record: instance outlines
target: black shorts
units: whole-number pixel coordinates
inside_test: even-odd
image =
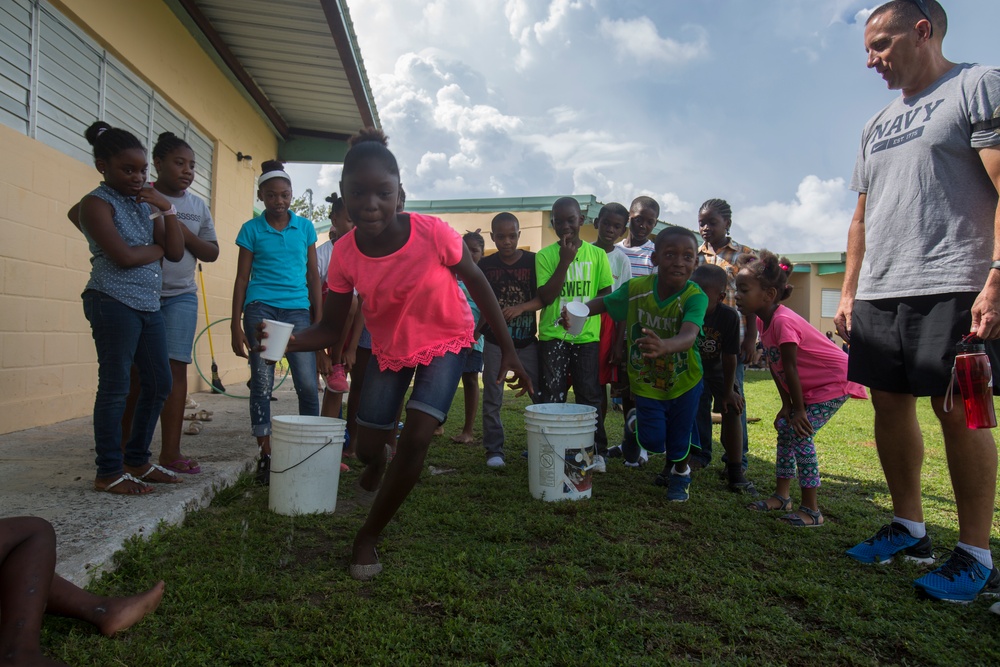
[[[918,396],[945,396],[950,379],[957,344],[971,327],[971,308],[978,294],[969,292],[854,302],[851,324],[848,379],[876,390]],[[992,366],[995,392],[1000,384],[1000,358],[995,341],[986,345]]]

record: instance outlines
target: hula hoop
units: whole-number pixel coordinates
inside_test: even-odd
[[[213,387],[211,379],[205,375],[198,362],[197,347],[199,341],[211,326],[224,322],[230,321],[233,318],[221,318],[209,324],[198,333],[193,342],[193,361],[196,369],[199,375],[212,389],[214,393],[219,393],[227,397],[246,400],[250,398],[249,395],[244,396],[229,393],[225,391],[220,391]],[[286,364],[284,374],[274,388],[277,389],[282,385],[287,378],[290,372],[289,368]]]

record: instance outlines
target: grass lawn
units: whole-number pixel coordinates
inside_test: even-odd
[[[128,544],[115,571],[93,586],[101,592],[131,593],[165,578],[168,590],[158,613],[111,641],[86,626],[62,619],[48,619],[42,640],[49,654],[74,665],[408,665],[483,664],[635,665],[694,662],[713,664],[1000,665],[1000,617],[988,613],[987,600],[965,606],[917,601],[910,584],[923,570],[909,563],[862,567],[842,553],[889,519],[889,499],[872,440],[872,408],[867,401],[850,401],[820,433],[821,504],[827,523],[821,530],[794,530],[765,515],[745,511],[746,498],[729,493],[716,474],[718,461],[694,478],[690,503],[671,504],[651,481],[663,458],[640,470],[627,469],[616,459],[595,481],[591,500],[545,504],[528,494],[522,399],[504,404],[508,466],[498,471],[486,468],[482,447],[452,444],[447,437],[460,431],[463,406],[459,390],[445,433],[432,444],[423,478],[385,533],[380,552],[385,572],[371,583],[354,582],[346,573],[352,537],[366,513],[353,502],[355,472],[342,476],[337,512],[331,516],[281,517],[267,511],[267,491],[245,480],[220,494],[210,508],[190,514],[183,525]],[[929,530],[938,548],[952,547],[957,539],[956,514],[941,439],[928,403],[921,402],[920,417],[927,440],[923,501]],[[773,491],[774,437],[771,422],[780,402],[769,376],[750,372],[747,379],[749,414],[762,420],[750,426],[751,477],[765,496]],[[614,412],[607,421],[612,440],[622,431],[622,416]]]

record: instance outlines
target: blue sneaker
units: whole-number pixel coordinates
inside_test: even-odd
[[[691,480],[691,475],[683,475],[671,472],[668,478],[666,498],[672,502],[687,502],[690,496],[689,491]]]
[[[996,597],[1000,595],[1000,572],[996,568],[988,569],[962,548],[956,547],[945,564],[912,582],[920,597],[964,604],[970,603],[980,594]]]
[[[895,522],[881,527],[873,537],[860,543],[854,547],[846,551],[847,555],[862,563],[871,564],[889,564],[897,554],[912,561],[922,564],[928,565],[934,562],[930,537],[926,535],[921,538],[914,538],[904,526]]]

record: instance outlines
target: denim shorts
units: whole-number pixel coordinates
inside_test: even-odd
[[[432,360],[430,364],[393,371],[381,371],[375,358],[367,365],[357,419],[359,425],[378,430],[391,430],[395,428],[398,410],[413,378],[413,389],[409,400],[406,404],[406,410],[417,410],[430,415],[441,423],[445,422],[460,379],[464,363],[462,354],[448,352]]]
[[[370,333],[366,326],[364,326],[359,338],[358,347],[361,348],[371,350],[372,348],[372,342]]]
[[[463,373],[481,373],[483,370],[483,352],[470,347],[463,350],[460,354],[463,358]]]
[[[192,363],[192,347],[198,316],[198,301],[196,293],[187,293],[169,297],[162,297],[160,308],[166,327],[168,359],[188,364]]]

